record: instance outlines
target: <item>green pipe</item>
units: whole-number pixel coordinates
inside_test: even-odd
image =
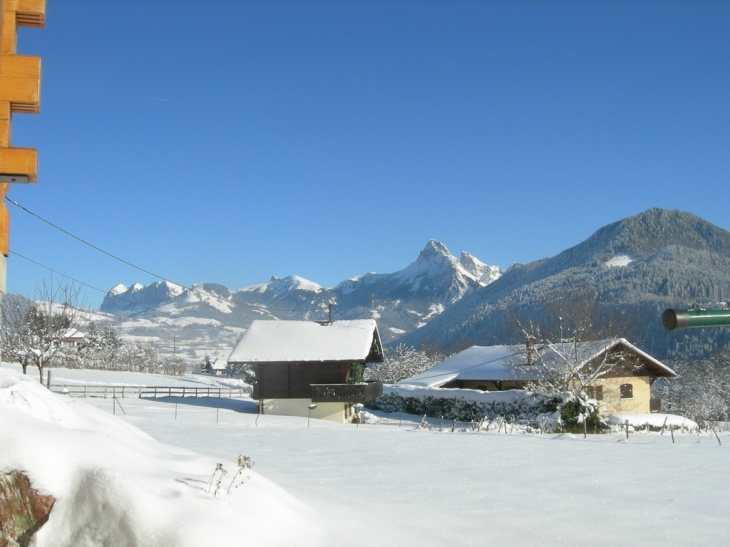
[[[695,308],[688,310],[682,310],[668,309],[663,312],[662,319],[662,323],[665,329],[671,331],[676,329],[700,327],[730,326],[730,309],[706,310],[699,308]]]

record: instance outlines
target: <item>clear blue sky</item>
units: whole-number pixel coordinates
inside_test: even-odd
[[[730,2],[554,1],[426,1],[48,0],[45,29],[19,29],[18,52],[43,57],[41,115],[15,115],[12,143],[39,149],[39,183],[11,188],[8,196],[42,217],[124,259],[178,283],[216,282],[235,289],[294,273],[328,287],[366,271],[391,272],[407,266],[431,238],[441,241],[456,255],[465,249],[487,263],[504,267],[553,255],[582,241],[604,225],[656,206],[692,212],[726,229],[730,228]],[[98,253],[11,205],[11,250],[104,291],[119,283],[148,283],[158,280]],[[39,283],[52,281],[50,271],[11,254],[8,264],[8,291],[32,296]],[[98,305],[104,294],[86,289],[88,303]]]

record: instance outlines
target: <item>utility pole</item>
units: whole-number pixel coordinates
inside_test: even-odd
[[[6,291],[7,258],[9,254],[9,230],[10,220],[4,197],[12,183],[33,183],[37,181],[37,150],[32,148],[16,148],[11,145],[11,135],[12,115],[18,113],[38,114],[40,109],[41,58],[37,56],[16,55],[17,26],[40,28],[45,27],[45,14],[46,0],[0,0],[0,92],[0,298]]]

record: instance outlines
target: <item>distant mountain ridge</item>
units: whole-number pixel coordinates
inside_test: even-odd
[[[712,307],[730,300],[730,233],[692,214],[675,210],[651,209],[643,213],[603,226],[587,239],[553,257],[511,266],[506,271],[490,266],[464,251],[457,260],[440,241],[430,240],[413,263],[398,272],[381,274],[369,273],[348,279],[329,289],[297,276],[273,277],[267,282],[235,290],[211,283],[196,284],[189,289],[165,282],[148,285],[118,286],[111,290],[101,305],[101,311],[137,321],[136,337],[153,332],[162,339],[176,328],[178,339],[197,337],[196,328],[206,329],[205,340],[238,337],[253,319],[327,320],[330,304],[334,304],[334,319],[377,318],[383,342],[440,348],[448,352],[465,345],[521,342],[509,327],[508,315],[540,316],[542,302],[559,291],[567,294],[579,287],[596,290],[605,309],[636,319],[639,346],[660,358],[699,355],[730,342],[730,333],[723,329],[703,329],[672,333],[662,330],[659,317],[666,307],[688,307],[696,302]],[[199,326],[181,326],[186,321]]]
[[[389,274],[370,273],[343,281],[333,288],[324,288],[316,283],[297,276],[273,277],[267,282],[235,290],[211,283],[199,284],[186,288],[164,281],[144,286],[137,284],[130,286],[118,285],[108,292],[100,307],[100,311],[125,316],[150,318],[160,313],[201,317],[244,328],[254,319],[264,318],[279,319],[321,320],[329,318],[329,305],[334,304],[336,318],[347,319],[377,316],[383,340],[388,341],[423,324],[429,319],[467,294],[497,279],[502,272],[498,267],[485,264],[468,253],[463,253],[458,261],[441,242],[430,240],[414,262],[402,270]]]

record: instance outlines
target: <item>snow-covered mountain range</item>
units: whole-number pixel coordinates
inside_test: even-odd
[[[273,277],[266,282],[234,290],[212,283],[197,284],[188,288],[164,281],[146,285],[118,285],[109,291],[100,307],[100,312],[113,316],[126,337],[156,337],[169,344],[171,332],[180,331],[173,335],[177,350],[184,347],[190,338],[208,342],[191,345],[189,349],[197,359],[202,351],[223,358],[227,357],[212,341],[217,337],[229,341],[231,346],[253,319],[276,319],[327,320],[331,312],[333,319],[377,318],[381,335],[385,343],[422,326],[466,295],[498,279],[502,272],[499,267],[488,265],[465,251],[457,260],[441,242],[430,240],[414,261],[402,270],[386,274],[369,273],[346,280],[331,289],[297,276]]]
[[[161,351],[173,348],[195,360],[207,354],[224,360],[241,334],[254,318],[326,320],[331,310],[333,319],[376,318],[384,342],[436,348],[449,352],[469,344],[517,343],[519,333],[509,329],[509,317],[539,318],[545,302],[559,294],[569,297],[574,289],[590,289],[600,296],[601,308],[609,315],[622,315],[633,322],[631,340],[658,358],[676,356],[685,358],[706,354],[730,342],[729,329],[700,329],[671,333],[663,330],[659,318],[666,307],[689,307],[696,303],[709,307],[725,305],[730,298],[730,233],[686,212],[653,209],[600,228],[593,236],[555,256],[512,266],[504,271],[463,252],[458,260],[441,242],[430,240],[414,261],[400,271],[382,274],[368,273],[327,288],[300,277],[271,278],[268,282],[234,290],[209,282],[186,288],[165,282],[127,287],[119,285],[111,290],[101,305],[99,316],[119,328],[124,337],[157,341]]]

